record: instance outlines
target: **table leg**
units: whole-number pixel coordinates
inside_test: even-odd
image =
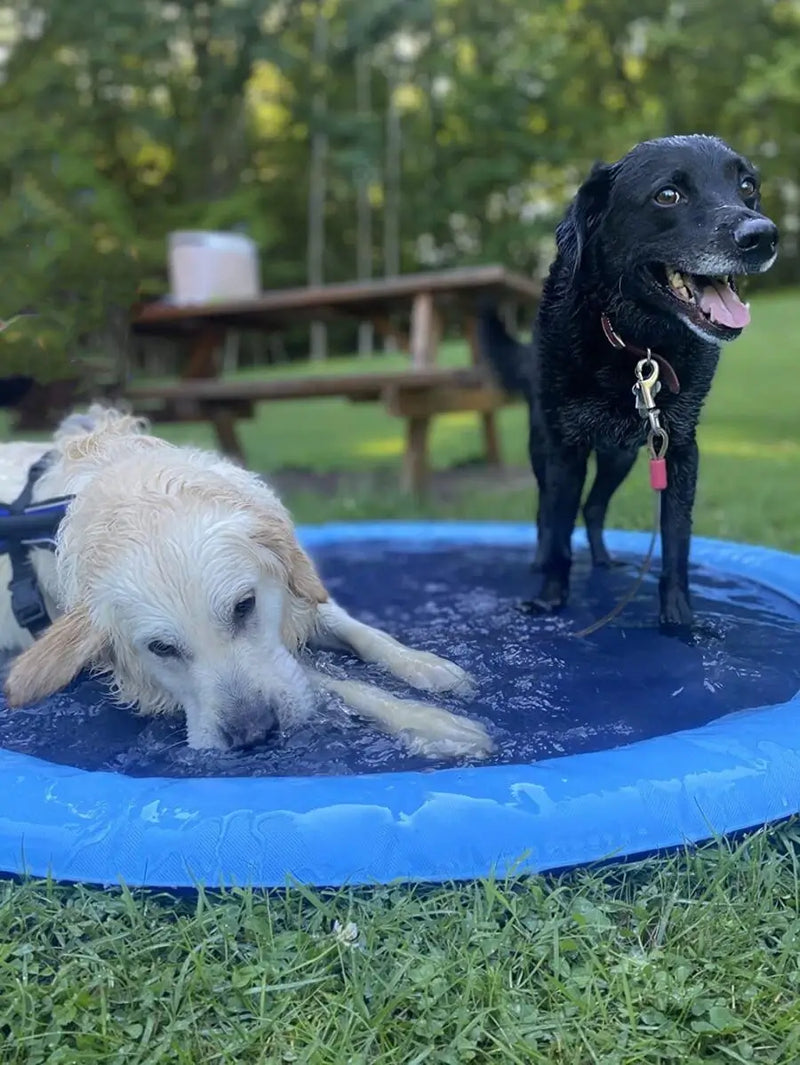
[[[484,444],[484,456],[487,464],[494,466],[502,466],[502,457],[498,431],[496,414],[492,412],[481,414],[483,440]]]
[[[432,292],[420,292],[414,297],[411,315],[410,346],[411,361],[414,368],[425,368],[435,365],[441,330],[441,320]],[[413,494],[420,502],[426,494],[429,480],[428,444],[431,419],[427,416],[411,416],[406,423],[406,449],[404,458],[403,481],[404,490]]]
[[[208,419],[215,431],[219,447],[222,452],[243,466],[247,465],[244,452],[237,430],[237,417],[235,412],[229,408],[221,407],[209,410]]]
[[[210,378],[218,376],[220,371],[219,357],[224,345],[226,334],[226,329],[215,325],[206,325],[191,338],[189,361],[182,375],[186,378]]]
[[[206,379],[218,377],[222,369],[221,358],[227,334],[226,328],[212,324],[207,324],[192,338],[188,363],[182,376],[186,379]],[[215,432],[219,449],[226,455],[242,465],[246,465],[244,450],[240,441],[237,429],[237,416],[234,410],[224,407],[209,407],[207,417]]]
[[[487,464],[495,466],[502,466],[502,457],[498,431],[496,413],[488,412],[481,415],[484,456]],[[466,323],[466,331],[471,357],[471,361],[474,366],[482,365],[483,361],[480,352],[477,321],[474,316],[468,316]]]
[[[440,317],[431,292],[421,292],[415,296],[412,304],[410,345],[412,365],[416,368],[433,366],[436,361],[437,349],[441,331]]]
[[[428,452],[428,439],[431,418],[427,417],[409,417],[406,422],[406,449],[404,459],[402,487],[405,491],[413,495],[418,500],[422,500],[427,492],[429,477]]]

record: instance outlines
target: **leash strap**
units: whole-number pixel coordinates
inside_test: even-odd
[[[654,495],[654,509],[653,526],[649,546],[634,583],[625,595],[608,613],[585,628],[569,635],[574,638],[584,638],[594,633],[618,617],[636,596],[651,566],[660,523],[661,501],[660,490],[655,490]]]
[[[614,329],[608,316],[604,312],[601,316],[601,326],[606,339],[611,346],[617,350],[627,352],[638,360],[645,360],[656,363],[659,367],[663,375],[668,388],[673,394],[677,394],[681,391],[678,377],[672,365],[662,356],[649,349],[642,349],[625,341]]]
[[[669,445],[669,434],[660,421],[661,413],[655,401],[659,386],[659,369],[666,366],[675,378],[676,387],[672,391],[678,391],[677,378],[668,363],[649,349],[645,351],[627,345],[614,331],[607,317],[602,315],[603,331],[614,348],[622,348],[639,356],[635,370],[636,382],[632,388],[636,410],[642,419],[648,421],[647,448],[649,455],[650,484],[654,494],[654,512],[652,533],[649,546],[633,585],[611,611],[585,628],[569,635],[575,638],[583,638],[594,633],[619,616],[637,594],[651,566],[660,525],[661,505],[661,494],[667,487],[666,453]]]

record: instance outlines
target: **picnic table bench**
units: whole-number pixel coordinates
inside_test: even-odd
[[[403,469],[403,486],[418,495],[424,494],[428,478],[428,434],[433,417],[453,411],[474,411],[481,417],[486,459],[495,464],[501,460],[494,415],[510,398],[493,382],[480,362],[475,323],[478,300],[489,296],[498,303],[535,304],[541,292],[537,283],[497,265],[437,272],[404,275],[389,279],[267,291],[254,299],[198,305],[178,305],[162,301],[139,306],[134,313],[131,327],[136,334],[174,338],[187,342],[188,357],[181,377],[168,383],[131,384],[124,393],[136,410],[158,420],[205,420],[213,424],[221,450],[243,462],[245,458],[237,431],[237,420],[252,417],[257,402],[330,397],[341,397],[354,402],[381,402],[389,413],[406,421],[406,444]],[[379,333],[396,332],[393,316],[407,317],[411,323],[406,343],[410,357],[408,370],[321,374],[300,377],[240,379],[220,378],[222,349],[228,329],[274,332],[299,321],[334,321],[343,317],[372,322]],[[435,365],[445,312],[458,315],[469,342],[472,365],[458,369]]]

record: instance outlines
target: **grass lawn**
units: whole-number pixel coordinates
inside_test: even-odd
[[[402,887],[322,894],[299,888],[272,896],[247,892],[179,899],[33,883],[0,885],[0,1061],[11,1063],[310,1063],[348,1065],[487,1062],[625,1065],[644,1063],[754,1062],[787,1065],[800,1060],[800,838],[792,822],[778,829],[664,858],[549,878],[418,889]],[[797,336],[800,332],[800,300],[786,294],[758,299],[749,335],[727,350],[701,432],[702,465],[696,525],[700,533],[800,549]],[[369,468],[397,462],[402,448],[401,427],[374,408],[328,400],[267,406],[243,429],[252,464],[265,469],[351,470],[346,489],[325,500],[300,490],[288,499],[300,520],[415,515],[415,507],[396,493],[370,493]],[[425,512],[446,517],[529,518],[534,500],[526,478],[509,483],[490,477],[434,500]],[[433,439],[438,466],[468,463],[479,452],[476,419],[458,415],[440,419]],[[612,523],[643,527],[651,514],[643,468],[632,475],[613,506]],[[524,464],[523,410],[503,414],[503,437],[509,461]],[[169,429],[171,438],[209,443],[202,427]],[[334,932],[334,921],[358,925],[356,944]],[[464,357],[454,345],[447,358]]]

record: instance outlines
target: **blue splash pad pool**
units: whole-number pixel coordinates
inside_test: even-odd
[[[108,703],[101,688],[88,680],[30,712],[0,712],[0,767],[9,785],[0,801],[0,868],[65,878],[162,886],[232,883],[281,886],[290,878],[319,885],[461,878],[514,869],[539,870],[650,850],[762,823],[797,811],[800,794],[800,654],[800,559],[770,550],[697,540],[693,548],[693,594],[699,630],[689,644],[660,636],[656,628],[657,594],[653,575],[621,617],[585,641],[568,635],[607,611],[629,586],[648,537],[630,533],[610,534],[610,545],[628,565],[599,573],[578,553],[570,610],[557,619],[535,619],[518,612],[517,601],[533,588],[531,527],[490,524],[334,525],[302,532],[334,595],[358,616],[415,645],[445,653],[475,673],[480,690],[469,706],[445,698],[438,701],[484,720],[498,742],[494,765],[443,767],[406,755],[396,742],[355,724],[331,701],[316,722],[267,749],[247,755],[188,752],[174,723],[143,720]],[[401,694],[406,689],[341,656],[319,655],[320,668],[378,679]]]

